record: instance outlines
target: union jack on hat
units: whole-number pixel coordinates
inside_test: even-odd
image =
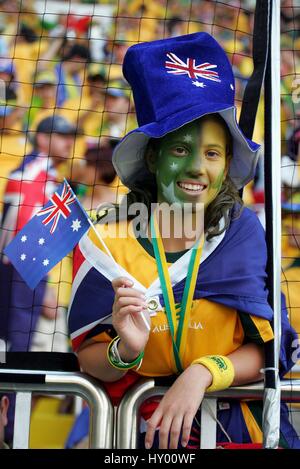
[[[196,33],[182,36],[138,44],[129,48],[124,58],[123,75],[132,87],[139,127],[126,135],[115,149],[113,157],[114,166],[122,182],[131,189],[138,182],[142,182],[149,174],[144,157],[144,152],[150,138],[159,138],[205,115],[212,113],[219,113],[228,125],[233,141],[233,157],[230,164],[230,175],[237,188],[241,188],[253,178],[259,154],[260,146],[244,136],[236,121],[236,109],[234,105],[235,85],[231,65],[224,51],[212,36],[206,33]]]

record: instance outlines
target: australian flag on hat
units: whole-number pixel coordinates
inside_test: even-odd
[[[87,215],[67,181],[65,179],[45,206],[41,209],[35,215],[14,238],[4,251],[18,272],[30,288],[34,289],[47,273],[64,257],[70,252],[89,228],[91,223]]]

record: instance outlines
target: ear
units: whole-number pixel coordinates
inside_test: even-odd
[[[145,155],[146,164],[149,170],[152,174],[155,174],[156,172],[156,154],[154,150],[151,146],[148,146],[146,150]]]

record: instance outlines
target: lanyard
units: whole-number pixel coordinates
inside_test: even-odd
[[[164,249],[157,221],[153,213],[150,222],[151,237],[159,275],[165,306],[166,313],[172,339],[173,351],[176,367],[179,373],[183,371],[182,362],[186,345],[188,328],[190,318],[192,302],[197,278],[204,241],[204,236],[202,236],[200,241],[198,240],[195,246],[192,250],[187,273],[181,305],[179,322],[177,321],[174,295],[171,282]]]

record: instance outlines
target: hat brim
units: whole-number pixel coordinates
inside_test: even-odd
[[[209,111],[200,105],[185,110],[180,113],[170,117],[164,121],[151,123],[140,127],[127,134],[121,141],[114,151],[113,158],[113,162],[115,169],[123,184],[130,188],[134,187],[137,182],[149,177],[149,171],[145,163],[144,154],[147,144],[150,138],[160,138],[169,133],[195,120],[208,114],[215,113],[220,114],[227,124],[233,139],[233,157],[230,163],[229,174],[234,183],[238,189],[242,188],[254,177],[256,165],[260,154],[260,145],[246,138],[237,124],[235,107],[230,107],[222,110],[217,104],[210,103],[210,107]]]

